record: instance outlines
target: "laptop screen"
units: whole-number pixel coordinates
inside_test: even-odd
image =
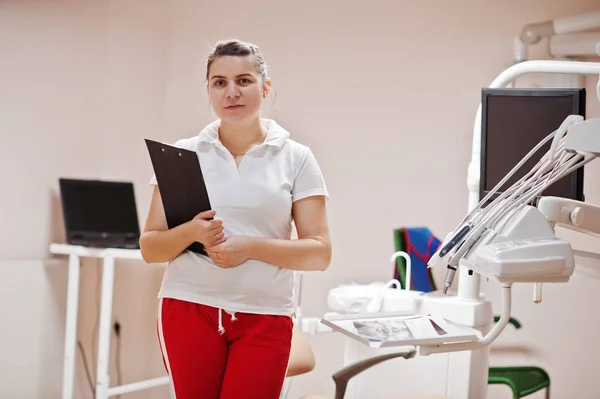
[[[133,183],[127,182],[118,182],[66,179],[59,180],[66,233],[68,237],[74,234],[89,236],[116,236],[139,237],[140,231],[136,206]]]

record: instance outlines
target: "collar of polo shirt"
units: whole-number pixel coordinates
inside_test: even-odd
[[[270,119],[260,118],[263,126],[267,127],[267,135],[263,144],[281,148],[290,135],[289,132],[277,124],[274,120]],[[199,135],[199,143],[206,143],[222,145],[219,139],[219,135],[218,131],[220,124],[220,120],[216,120],[205,127]]]

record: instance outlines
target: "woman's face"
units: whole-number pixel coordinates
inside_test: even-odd
[[[231,124],[242,124],[259,116],[263,100],[269,92],[270,81],[263,82],[261,75],[257,70],[257,66],[253,56],[225,56],[215,59],[210,66],[208,86],[209,98],[215,113],[222,121]]]

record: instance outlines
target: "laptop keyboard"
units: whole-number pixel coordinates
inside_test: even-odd
[[[113,242],[106,240],[100,240],[96,241],[88,240],[82,239],[84,240],[70,240],[69,244],[95,248],[107,248],[130,249],[139,249],[139,242],[135,241],[135,242],[131,241],[123,242]]]

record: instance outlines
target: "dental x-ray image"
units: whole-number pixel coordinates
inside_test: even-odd
[[[367,321],[363,320],[364,321],[356,321],[353,323],[359,336],[370,341],[396,341],[412,339],[413,335],[404,320],[387,320],[383,321],[379,320],[371,320]]]

